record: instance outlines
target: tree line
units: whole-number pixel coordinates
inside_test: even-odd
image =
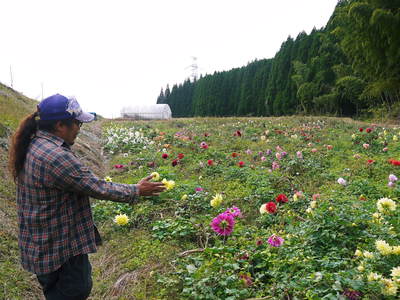
[[[299,113],[308,114],[321,114],[343,116],[356,116],[378,107],[384,107],[388,111],[395,106],[400,113],[400,0],[340,0],[326,26],[318,30],[314,28],[309,35],[302,31],[296,38],[288,37],[274,57],[269,59],[256,60],[242,67],[203,76],[193,81],[188,80],[161,90],[157,103],[167,103],[171,108],[173,117],[212,116],[279,116]]]

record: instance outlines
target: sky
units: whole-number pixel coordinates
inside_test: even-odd
[[[318,29],[325,26],[338,0],[127,0],[0,0],[1,13],[0,22],[0,82],[9,86],[31,98],[40,100],[56,93],[76,97],[84,110],[98,113],[108,118],[118,117],[123,106],[130,106],[155,104],[161,88],[181,83],[192,74],[193,57],[197,58],[198,74],[211,74],[215,71],[224,71],[243,66],[256,59],[272,58],[289,35],[295,38],[302,30],[309,34],[314,27]]]

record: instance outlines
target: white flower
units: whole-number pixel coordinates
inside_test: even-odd
[[[344,186],[347,184],[346,180],[340,177],[337,181],[338,183]]]

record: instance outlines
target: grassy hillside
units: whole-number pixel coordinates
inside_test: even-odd
[[[8,149],[8,141],[11,134],[16,128],[20,120],[25,116],[35,110],[37,102],[28,98],[14,90],[0,83],[0,271],[0,299],[36,299],[40,294],[40,290],[30,274],[22,270],[20,266],[17,239],[17,219],[15,197],[15,186],[7,171]]]

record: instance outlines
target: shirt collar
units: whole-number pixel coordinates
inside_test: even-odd
[[[36,137],[38,137],[46,139],[54,143],[58,146],[65,146],[69,147],[67,143],[61,138],[53,134],[53,133],[42,130],[38,130],[36,133]]]

